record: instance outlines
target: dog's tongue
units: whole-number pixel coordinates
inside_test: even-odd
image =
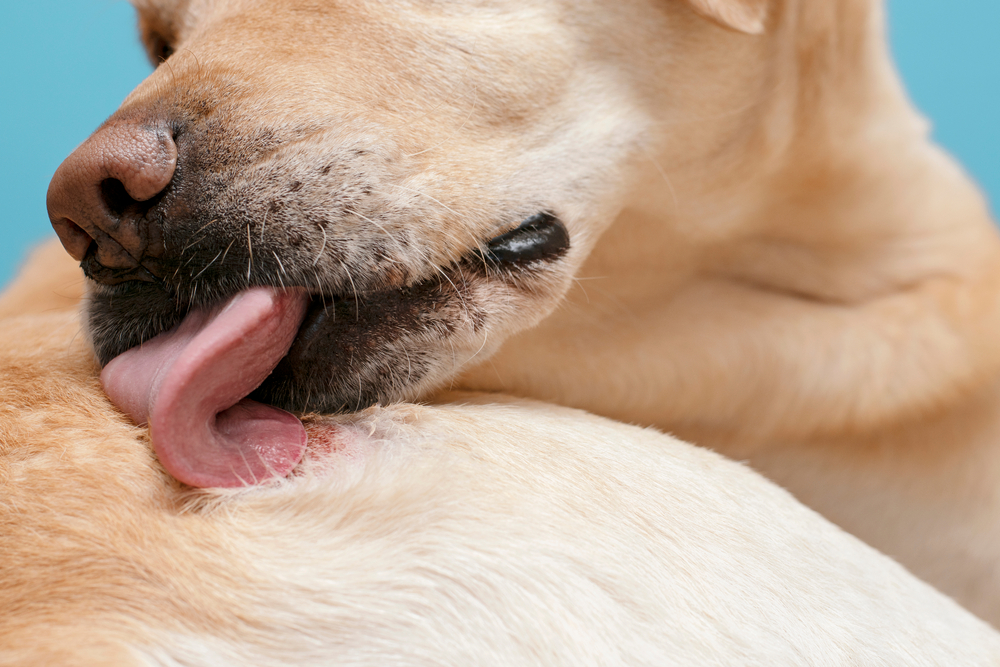
[[[288,412],[244,398],[262,383],[288,351],[304,316],[309,297],[301,290],[280,291],[267,288],[254,288],[238,294],[219,309],[191,311],[178,327],[116,357],[104,367],[100,378],[111,400],[139,424],[149,423],[154,448],[165,469],[179,480],[196,487],[233,487],[256,483],[275,476],[285,476],[301,459],[307,442],[302,422]]]

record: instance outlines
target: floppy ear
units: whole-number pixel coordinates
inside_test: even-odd
[[[726,26],[749,34],[761,34],[764,29],[764,22],[768,7],[768,0],[687,0],[697,12]]]

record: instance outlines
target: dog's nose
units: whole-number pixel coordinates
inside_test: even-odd
[[[138,269],[146,254],[158,254],[151,245],[159,245],[160,234],[147,223],[146,216],[154,198],[165,189],[173,177],[177,162],[177,147],[168,128],[145,124],[123,122],[107,124],[75,150],[58,168],[49,186],[47,204],[51,223],[68,253],[80,262],[91,253],[98,264],[116,275]]]

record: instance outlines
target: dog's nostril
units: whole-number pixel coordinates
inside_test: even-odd
[[[552,260],[561,256],[571,247],[567,228],[554,214],[543,212],[532,216],[524,221],[515,229],[491,240],[488,244],[489,258],[499,264],[523,264],[541,260]]]
[[[121,217],[129,207],[139,203],[129,195],[124,184],[119,179],[109,178],[101,181],[101,194],[107,210],[117,218]]]
[[[53,220],[52,224],[64,247],[71,256],[78,261],[81,261],[88,253],[94,243],[94,239],[83,229],[71,220],[67,218],[63,218],[58,220]]]
[[[88,266],[99,265],[108,271],[92,271],[88,274],[96,280],[116,281],[129,272],[135,273],[147,257],[155,257],[162,249],[162,236],[147,218],[147,213],[160,201],[160,197],[172,180],[177,165],[177,147],[166,124],[160,121],[144,123],[113,119],[71,154],[56,171],[50,184],[47,201],[50,220],[70,254],[80,261],[88,259]]]

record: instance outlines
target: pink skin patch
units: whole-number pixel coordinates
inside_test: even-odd
[[[377,441],[354,427],[320,421],[309,424],[305,427],[308,434],[308,457],[303,463],[303,469],[299,469],[292,474],[310,474],[346,482],[359,479],[376,450]]]
[[[100,379],[112,402],[140,425],[148,422],[155,451],[164,468],[181,482],[198,487],[240,487],[287,475],[304,455],[308,436],[301,422],[290,413],[245,398],[269,375],[290,348],[305,314],[309,298],[303,289],[285,290],[255,288],[240,293],[218,309],[191,311],[179,326],[121,354],[106,365]]]
[[[324,424],[311,424],[305,427],[308,437],[310,455],[323,459],[327,459],[343,452],[349,452],[352,444],[352,440],[344,429],[337,428]]]

